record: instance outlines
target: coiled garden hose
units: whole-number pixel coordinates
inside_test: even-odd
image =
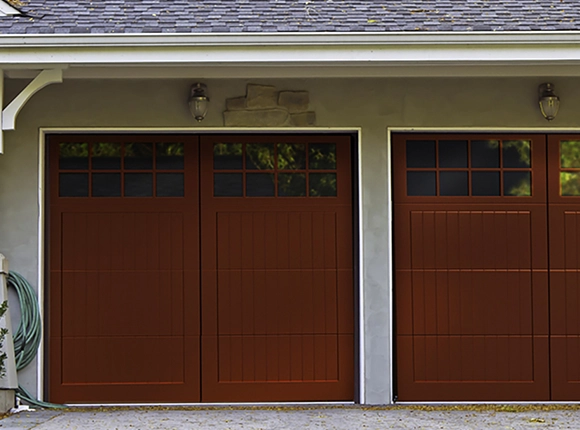
[[[7,284],[15,290],[19,299],[21,319],[17,331],[13,334],[16,368],[17,372],[31,363],[36,355],[39,347],[42,335],[42,325],[37,298],[34,290],[24,277],[10,270]],[[17,396],[28,403],[44,408],[63,408],[67,406],[44,402],[36,399],[25,389],[19,385],[17,392]]]

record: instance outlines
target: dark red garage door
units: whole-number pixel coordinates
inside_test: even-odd
[[[580,400],[580,297],[578,290],[580,224],[580,136],[500,135],[412,135],[395,135],[393,143],[395,218],[395,283],[397,322],[397,394],[400,401],[435,400]]]
[[[349,136],[204,136],[55,135],[50,137],[50,286],[49,397],[51,401],[73,403],[144,402],[201,402],[352,400],[354,395],[352,209]]]

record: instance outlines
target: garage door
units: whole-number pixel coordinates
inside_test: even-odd
[[[580,223],[580,136],[500,135],[425,135],[395,135],[393,140],[395,269],[397,372],[397,394],[400,401],[435,400],[580,400],[580,298],[578,290]]]
[[[53,135],[49,142],[50,229],[49,336],[49,399],[54,402],[81,403],[291,401],[352,400],[354,395],[352,209],[349,136],[203,136]]]

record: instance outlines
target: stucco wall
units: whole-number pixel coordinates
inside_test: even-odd
[[[207,118],[199,126],[220,128],[226,99],[244,94],[247,83],[273,84],[281,89],[310,91],[311,109],[315,111],[317,126],[362,127],[362,194],[363,252],[365,359],[365,403],[381,404],[390,402],[390,302],[389,268],[390,262],[389,183],[387,127],[520,127],[527,130],[537,127],[580,127],[580,87],[575,79],[555,78],[556,91],[563,101],[558,119],[549,123],[541,117],[537,105],[537,86],[546,79],[464,79],[389,79],[203,80],[208,85],[211,104]],[[189,114],[186,101],[192,80],[161,80],[119,80],[80,81],[71,80],[42,89],[24,108],[17,120],[17,131],[5,132],[5,154],[0,157],[0,252],[6,255],[13,269],[21,273],[37,287],[38,273],[38,203],[39,127],[190,127],[194,130],[198,125]],[[32,392],[36,392],[37,373],[34,364],[19,375],[21,383]],[[6,80],[7,102],[25,82]]]

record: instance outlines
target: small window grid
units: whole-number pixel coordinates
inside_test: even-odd
[[[560,143],[560,161],[559,166],[560,196],[565,197],[569,197],[580,196],[580,141],[576,140],[562,140]]]
[[[297,143],[293,142],[251,143],[223,142],[214,144],[214,148],[219,145],[241,145],[241,158],[240,167],[236,168],[227,167],[223,168],[216,167],[215,157],[214,153],[214,197],[246,197],[250,198],[263,197],[337,197],[337,176],[336,145],[332,143]],[[333,168],[320,168],[311,166],[311,148],[320,147],[324,145],[334,153],[335,160]],[[248,161],[248,145],[272,146],[272,159],[269,167],[263,167],[268,163],[264,162],[260,165]],[[285,145],[304,146],[304,157],[295,163],[294,168],[280,168],[281,164],[292,165],[279,149]],[[264,175],[271,175],[273,183],[271,194],[252,192],[248,185],[258,181],[258,175],[262,175],[260,180],[264,180]],[[229,189],[236,188],[230,193],[217,193],[215,185],[217,178],[221,179],[230,174],[230,181],[240,181],[239,186],[233,186]],[[331,175],[334,179],[334,185],[331,191],[326,190],[318,195],[314,187],[318,187],[322,175]],[[292,183],[293,181],[298,182],[300,187],[304,184],[304,193],[292,193],[284,192],[282,182]]]
[[[454,139],[448,136],[443,139],[422,139],[418,140],[408,139],[406,145],[413,144],[413,142],[433,142],[434,146],[433,155],[434,159],[431,164],[427,159],[414,164],[424,164],[419,167],[409,167],[410,162],[407,158],[406,174],[407,180],[407,196],[459,197],[528,197],[532,196],[532,170],[531,141],[517,141],[509,139],[490,139],[485,141],[496,142],[498,146],[497,167],[474,167],[473,164],[479,164],[472,159],[473,142],[482,142],[482,139]],[[466,143],[466,163],[464,167],[442,167],[440,146],[442,141],[447,142],[457,142],[461,141]],[[509,149],[513,143],[527,144],[529,158],[527,166],[513,166],[513,161],[508,161],[504,151]],[[479,181],[486,176],[490,179],[495,172],[497,179],[497,193],[477,193],[477,184],[474,184],[474,180]],[[465,185],[455,186],[456,194],[442,192],[442,183],[453,182],[454,177],[458,179],[460,175],[464,176],[466,181]],[[510,194],[510,185],[516,181],[527,176],[529,187],[516,194]],[[417,189],[417,193],[410,193],[409,183],[411,176],[416,173],[418,180],[424,181]],[[435,183],[427,183],[431,178]],[[512,164],[508,168],[504,164]]]
[[[129,198],[144,197],[184,197],[184,144],[177,142],[73,142],[61,143],[59,147],[59,197],[125,197]],[[128,158],[127,149],[132,145],[150,145],[151,153],[149,167],[136,166],[134,160]],[[103,145],[119,146],[118,159],[118,167],[109,167],[103,164],[98,156],[98,146]],[[162,155],[165,145],[172,145],[173,149],[178,148],[181,155],[173,158],[182,159],[170,167],[162,159],[166,154]],[[75,182],[68,185],[68,189],[75,188],[77,192],[63,193],[63,181],[68,178]],[[68,147],[69,151],[77,154],[72,157],[62,157],[64,147]],[[76,166],[71,166],[71,162],[77,162]],[[117,160],[116,153],[111,159]],[[108,160],[111,165],[117,162]],[[137,186],[141,191],[135,191]],[[157,165],[164,165],[160,169]],[[99,190],[99,183],[103,184]]]

